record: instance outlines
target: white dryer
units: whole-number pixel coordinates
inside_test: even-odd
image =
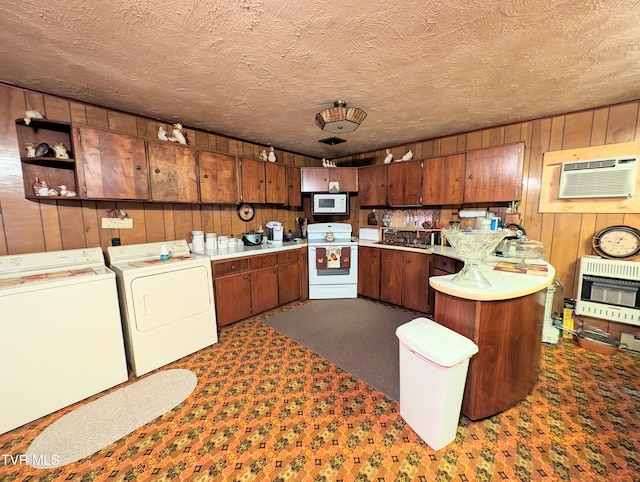
[[[0,377],[3,393],[0,397],[0,434],[8,431],[126,381],[128,376],[115,276],[105,265],[102,248],[91,248],[4,256],[0,257]]]
[[[135,375],[139,376],[213,344],[218,340],[210,257],[202,255],[191,254],[186,240],[107,247],[108,263],[116,274],[128,361]],[[161,260],[161,251],[164,245],[169,250],[169,260]]]

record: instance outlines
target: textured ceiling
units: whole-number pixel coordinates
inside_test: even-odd
[[[640,2],[625,0],[385,0],[185,0],[22,0],[0,4],[0,80],[17,86],[184,125],[320,158],[332,158],[459,132],[640,99]],[[314,122],[315,115],[339,99],[369,114],[357,131],[342,135],[347,142],[330,147],[317,141],[334,135],[320,130]]]

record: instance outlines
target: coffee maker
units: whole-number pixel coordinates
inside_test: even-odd
[[[277,244],[283,244],[283,226],[281,222],[274,221],[266,222],[267,240],[268,243]]]

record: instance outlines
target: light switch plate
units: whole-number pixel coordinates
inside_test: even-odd
[[[102,218],[102,222],[101,225],[103,229],[133,229],[133,218],[123,218],[125,219],[117,218]]]

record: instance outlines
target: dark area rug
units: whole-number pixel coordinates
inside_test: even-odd
[[[314,300],[298,308],[264,319],[265,323],[276,330],[310,349],[394,400],[399,402],[399,346],[395,331],[398,326],[424,315],[419,313],[389,306],[362,298],[352,299]]]

